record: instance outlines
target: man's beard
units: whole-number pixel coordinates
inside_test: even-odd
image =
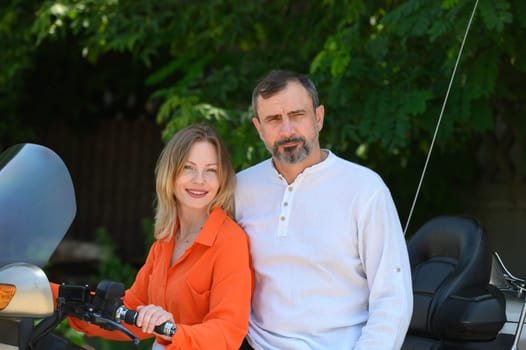
[[[284,163],[290,165],[298,163],[306,159],[311,152],[313,147],[312,142],[307,143],[306,139],[302,137],[292,137],[275,142],[272,149],[272,153],[275,158]],[[288,147],[284,147],[284,151],[280,152],[280,146],[292,142],[296,142],[299,144],[292,146]]]

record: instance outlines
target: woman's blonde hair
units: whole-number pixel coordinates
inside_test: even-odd
[[[217,152],[219,189],[216,196],[210,203],[207,209],[209,214],[216,207],[222,207],[228,215],[233,216],[234,208],[234,197],[235,175],[228,151],[216,131],[211,127],[205,124],[193,124],[177,132],[166,145],[160,155],[155,169],[156,181],[156,206],[154,235],[156,239],[171,238],[177,219],[176,199],[174,193],[175,180],[181,172],[186,161],[190,150],[193,144],[200,141],[204,141],[214,145]]]

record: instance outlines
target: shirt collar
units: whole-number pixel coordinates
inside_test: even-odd
[[[328,149],[322,149],[322,151],[326,151],[328,154],[326,158],[322,161],[306,168],[296,177],[296,179],[304,175],[305,174],[313,173],[324,169],[330,165],[334,160],[336,156]],[[271,157],[269,161],[271,167],[275,173],[278,178],[283,181],[285,181],[284,177],[282,176],[274,165],[274,164]],[[294,182],[296,181],[295,179]]]
[[[220,228],[226,219],[227,215],[225,211],[219,207],[215,207],[212,211],[206,221],[201,231],[196,239],[196,243],[208,246],[212,246],[216,239]]]

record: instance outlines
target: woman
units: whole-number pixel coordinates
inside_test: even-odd
[[[235,175],[226,149],[216,132],[209,126],[199,124],[186,127],[175,134],[160,154],[156,169],[157,205],[155,219],[155,241],[131,288],[126,291],[123,301],[127,309],[136,309],[139,313],[136,323],[141,329],[129,327],[139,338],[157,337],[152,349],[238,349],[247,331],[252,285],[248,240],[243,230],[232,219],[234,207],[233,198]],[[69,319],[73,327],[84,332],[89,336],[99,336],[110,339],[128,339],[119,332],[109,332],[74,318]],[[154,333],[153,328],[168,320],[176,324],[176,333],[171,337]]]

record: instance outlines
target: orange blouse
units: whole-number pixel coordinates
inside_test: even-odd
[[[231,219],[222,209],[217,208],[213,210],[195,241],[171,267],[170,264],[174,248],[174,239],[154,242],[145,263],[139,271],[131,288],[126,291],[123,301],[126,307],[134,310],[141,305],[154,304],[162,307],[173,314],[177,329],[170,343],[158,337],[157,342],[164,345],[166,350],[185,349],[238,349],[247,332],[253,281],[249,252],[248,238],[240,226]],[[130,340],[120,332],[111,332],[71,317],[68,319],[73,327],[89,336],[97,336],[109,339]],[[127,326],[140,340],[153,336],[141,332],[139,328],[132,326]],[[58,296],[58,285],[54,285],[54,295]]]

